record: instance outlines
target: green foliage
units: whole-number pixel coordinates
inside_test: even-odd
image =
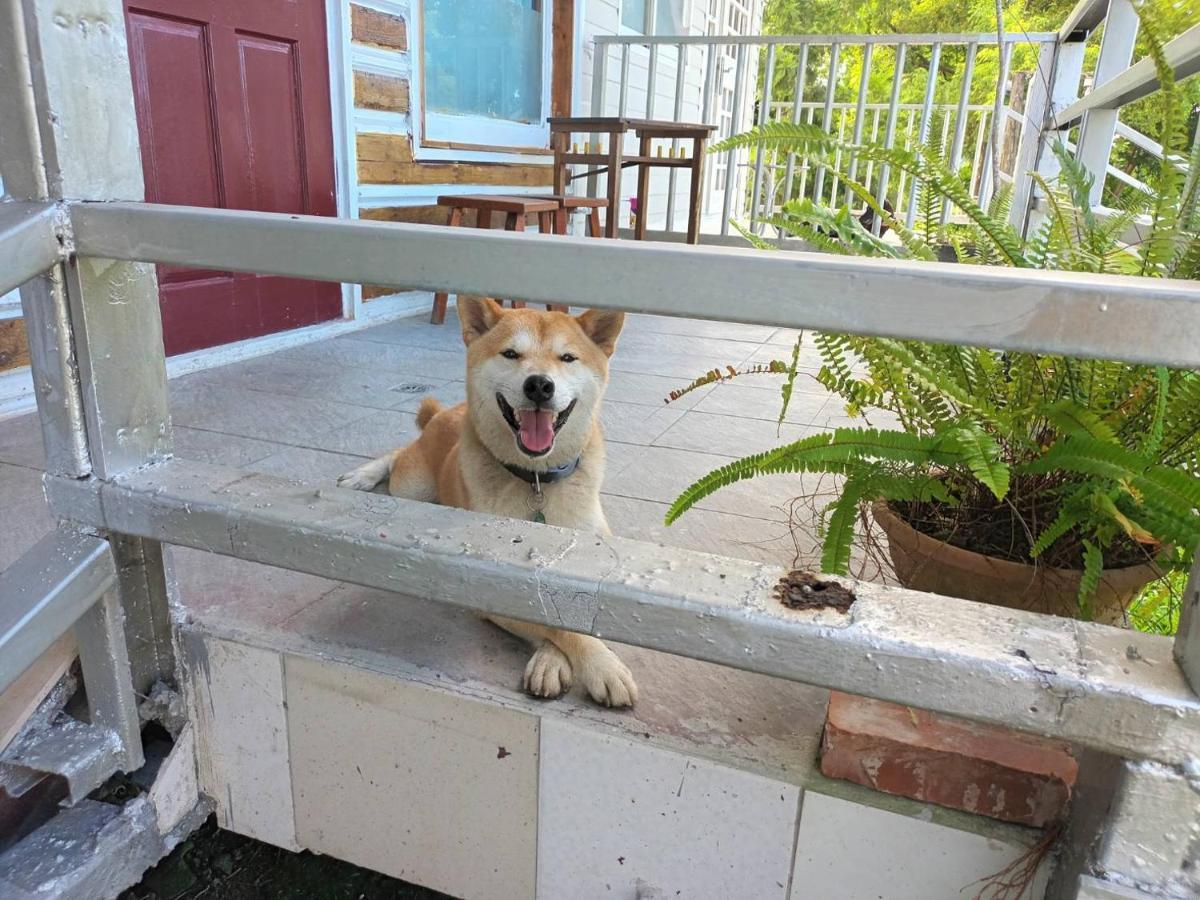
[[[669,524],[706,496],[739,480],[777,473],[821,472],[840,476],[841,492],[824,513],[822,565],[828,572],[847,572],[856,519],[863,502],[886,499],[905,509],[935,510],[933,534],[981,552],[1083,571],[1078,613],[1086,619],[1103,569],[1156,559],[1168,573],[1184,565],[1200,542],[1200,374],[1114,362],[849,335],[817,334],[812,339],[823,363],[816,380],[843,400],[851,416],[875,412],[894,418],[896,429],[842,428],[737,460],[702,477],[679,496],[666,515]],[[892,229],[896,240],[883,241],[864,228],[848,205],[829,210],[806,200],[789,202],[767,224],[835,253],[929,260],[938,248],[950,246],[962,262],[1053,270],[1200,279],[1200,151],[1187,151],[1189,108],[1162,57],[1162,17],[1153,3],[1142,6],[1144,41],[1159,70],[1158,129],[1166,160],[1150,181],[1151,194],[1131,193],[1112,216],[1096,216],[1089,204],[1093,177],[1059,146],[1060,176],[1041,183],[1047,197],[1045,222],[1026,238],[1008,223],[1007,193],[1001,191],[986,210],[973,201],[965,178],[947,166],[940,147],[888,148],[867,142],[849,146],[811,126],[771,123],[721,142],[712,152],[747,146],[764,153],[805,155],[835,176]],[[849,178],[851,157],[904,171],[919,182],[916,220],[911,230],[881,209],[868,189]],[[1157,630],[1174,622],[1170,607],[1147,592],[1132,620]],[[785,373],[784,407],[790,398],[801,350],[797,341],[790,365],[774,364]],[[966,225],[942,227],[941,211],[948,201]],[[1136,220],[1147,238],[1130,246],[1122,240]],[[1001,546],[990,537],[996,522],[1014,525]],[[958,510],[971,528],[938,530],[936,521],[958,523]]]

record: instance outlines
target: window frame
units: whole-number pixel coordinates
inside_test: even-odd
[[[418,114],[413,116],[414,158],[431,160],[486,161],[495,159],[497,155],[522,154],[549,155],[549,127],[546,119],[550,115],[553,74],[553,22],[556,4],[548,0],[542,0],[543,11],[541,107],[538,121],[526,123],[477,115],[457,115],[429,111],[425,90],[424,0],[413,3],[412,54],[413,65],[410,75],[413,93],[418,105]]]

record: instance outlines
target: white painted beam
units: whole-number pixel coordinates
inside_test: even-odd
[[[591,239],[135,203],[76,204],[70,207],[79,255],[331,280],[403,285],[416,289],[445,290],[653,313],[1044,352],[1200,368],[1200,285],[1195,282],[811,254],[769,254],[748,250]]]
[[[1200,704],[1171,658],[1171,640],[1102,626],[865,583],[851,583],[858,596],[849,613],[787,609],[772,596],[783,570],[773,566],[453,509],[176,460],[107,482],[52,478],[46,484],[53,511],[63,517],[134,535],[553,626],[761,673],[1048,735],[1117,754],[1177,763],[1192,756],[1200,740]]]

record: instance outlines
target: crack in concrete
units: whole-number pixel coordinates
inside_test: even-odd
[[[562,561],[577,545],[578,541],[577,537],[572,536],[569,542],[553,557],[541,557],[535,549],[530,551],[530,558],[536,563],[534,573],[535,585],[539,603],[543,617],[549,617],[546,604],[548,599],[555,612],[559,625],[563,624],[562,616],[557,604],[557,600],[554,591],[545,591],[542,579],[542,573],[552,566]]]

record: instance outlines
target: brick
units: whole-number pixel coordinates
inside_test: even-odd
[[[1067,745],[995,726],[978,724],[900,705],[834,692],[831,696],[822,744],[821,771],[828,777],[847,780],[893,794],[1016,823],[1042,828],[1062,817],[1079,769]]]

